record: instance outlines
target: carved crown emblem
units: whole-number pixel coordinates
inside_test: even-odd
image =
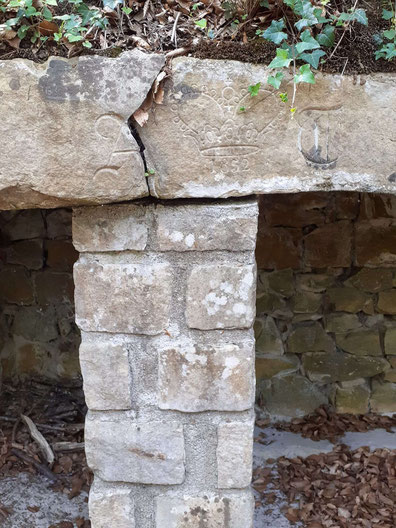
[[[175,115],[174,122],[178,124],[184,135],[193,138],[202,155],[207,157],[244,156],[253,154],[259,150],[264,136],[268,131],[281,112],[271,90],[262,90],[257,98],[252,98],[247,88],[238,92],[231,86],[226,86],[220,90],[212,89],[206,86],[199,87],[183,85],[180,89],[173,94],[173,102],[171,108]]]

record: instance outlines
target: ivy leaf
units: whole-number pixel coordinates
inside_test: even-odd
[[[250,85],[248,88],[249,94],[250,92],[251,97],[254,97],[258,95],[261,86],[261,82],[259,82],[254,85]]]
[[[382,18],[385,20],[391,20],[395,16],[393,11],[388,11],[390,10],[383,9],[382,14]]]
[[[361,24],[362,24],[366,26],[368,25],[368,20],[365,9],[359,8],[353,12],[354,18],[352,18]]]
[[[309,64],[305,64],[298,69],[300,73],[295,75],[294,80],[296,84],[300,83],[304,83],[315,84],[315,79],[314,75],[311,70],[311,68]]]
[[[46,2],[45,2],[47,5],[56,6],[58,5],[57,0],[46,0]]]
[[[304,52],[305,51],[320,48],[320,45],[317,40],[313,37],[312,36],[309,30],[305,30],[300,36],[301,40],[296,46],[296,49],[299,54]]]
[[[262,34],[263,38],[272,42],[276,44],[279,44],[288,37],[287,33],[283,32],[282,29],[285,28],[285,23],[283,19],[277,21],[275,20],[272,21],[270,26]]]
[[[42,11],[43,17],[45,20],[50,21],[53,19],[53,16],[51,12],[48,8],[49,7],[44,6]]]
[[[196,25],[201,28],[204,29],[207,27],[207,20],[203,18],[203,19],[196,21],[195,22]]]
[[[260,6],[263,7],[267,8],[271,7],[269,5],[269,1],[267,0],[261,0],[260,2]]]
[[[396,36],[396,29],[392,29],[390,30],[384,31],[383,34],[388,40],[393,40]]]
[[[335,39],[335,29],[333,26],[327,25],[323,30],[316,38],[320,45],[327,47],[331,47],[334,45]]]
[[[24,39],[30,26],[26,25],[22,25],[18,30],[17,35],[21,40]]]
[[[317,49],[310,53],[302,53],[300,57],[303,60],[308,63],[315,69],[317,69],[319,64],[320,58],[326,55],[326,54],[323,50]]]
[[[103,5],[104,7],[108,7],[112,10],[116,10],[115,9],[118,5],[123,3],[123,0],[103,0]]]
[[[276,56],[271,62],[268,67],[272,69],[279,68],[288,67],[293,59],[289,57],[289,51],[286,49],[277,48],[276,52]]]
[[[279,88],[284,77],[284,73],[282,72],[277,72],[274,76],[270,76],[267,81],[269,85],[273,86],[275,89],[279,89]]]

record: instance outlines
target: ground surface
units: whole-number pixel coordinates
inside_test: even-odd
[[[10,33],[6,37],[0,33],[0,59],[27,58],[39,62],[46,61],[50,55],[71,56],[91,53],[115,56],[123,50],[138,47],[147,51],[162,53],[183,49],[182,54],[190,54],[200,58],[231,59],[247,62],[268,64],[274,56],[276,46],[256,36],[256,30],[265,30],[273,19],[278,20],[285,15],[280,3],[275,0],[269,0],[269,4],[255,0],[201,0],[126,0],[113,9],[104,6],[103,0],[86,0],[88,7],[96,7],[109,22],[105,30],[96,29],[89,34],[90,49],[83,47],[81,43],[71,43],[63,39],[57,44],[52,35],[58,29],[44,30],[43,34],[49,40],[32,45],[29,37],[20,40],[16,34]],[[389,29],[389,23],[383,21],[381,15],[383,5],[387,6],[388,0],[329,0],[327,7],[330,13],[343,12],[353,6],[366,9],[369,21],[369,28],[358,23],[345,33],[342,28],[337,29],[336,52],[321,68],[325,71],[350,74],[384,71],[396,72],[396,61],[375,60],[375,52],[378,47],[375,39],[382,29]],[[72,13],[72,3],[60,2],[59,7],[49,6],[54,16]],[[0,25],[16,13],[4,14],[0,13]],[[131,11],[127,14],[121,10],[123,6]],[[206,20],[206,28],[197,25]],[[331,48],[328,55],[332,54]]]

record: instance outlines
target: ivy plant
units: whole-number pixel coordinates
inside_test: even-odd
[[[63,0],[60,7],[57,0],[42,0],[38,2],[31,0],[0,0],[0,11],[10,16],[4,24],[0,24],[0,30],[13,30],[17,32],[17,36],[21,39],[29,38],[33,44],[39,40],[44,41],[51,37],[56,43],[65,40],[72,43],[81,41],[84,46],[88,48],[92,46],[87,36],[95,28],[105,29],[108,21],[99,8],[89,6],[81,0]],[[61,15],[54,15],[54,11],[59,11],[59,7],[64,11],[69,12]]]
[[[314,70],[318,69],[320,63],[325,61],[331,48],[334,53],[336,46],[336,27],[342,27],[345,33],[352,23],[369,24],[364,8],[353,8],[346,12],[334,14],[327,7],[329,0],[322,0],[321,6],[313,5],[311,0],[282,0],[284,9],[284,15],[281,19],[273,20],[267,29],[257,31],[258,36],[277,45],[276,55],[268,66],[274,73],[268,77],[268,84],[278,90],[288,68],[292,67],[293,73],[293,98],[291,104],[291,113],[295,112],[296,87],[301,83],[315,84]],[[283,93],[279,95],[283,101],[287,101],[287,95]]]
[[[383,20],[389,21],[390,25],[389,29],[383,31],[379,38],[379,43],[380,47],[376,52],[376,59],[384,58],[389,61],[396,57],[396,14],[394,6],[390,4],[390,9],[383,9],[382,16]]]

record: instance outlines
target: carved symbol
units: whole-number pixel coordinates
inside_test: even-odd
[[[238,92],[231,86],[226,86],[219,91],[212,89],[207,86],[183,85],[178,92],[174,93],[171,108],[175,115],[173,121],[180,129],[184,136],[192,138],[195,142],[201,156],[212,160],[212,173],[221,174],[249,171],[249,157],[258,153],[262,145],[264,136],[272,129],[275,121],[283,118],[284,113],[283,109],[271,90],[263,90],[258,97],[253,100],[247,89],[243,89]],[[248,108],[246,112],[239,111],[242,106]],[[204,115],[204,126],[202,124]]]

